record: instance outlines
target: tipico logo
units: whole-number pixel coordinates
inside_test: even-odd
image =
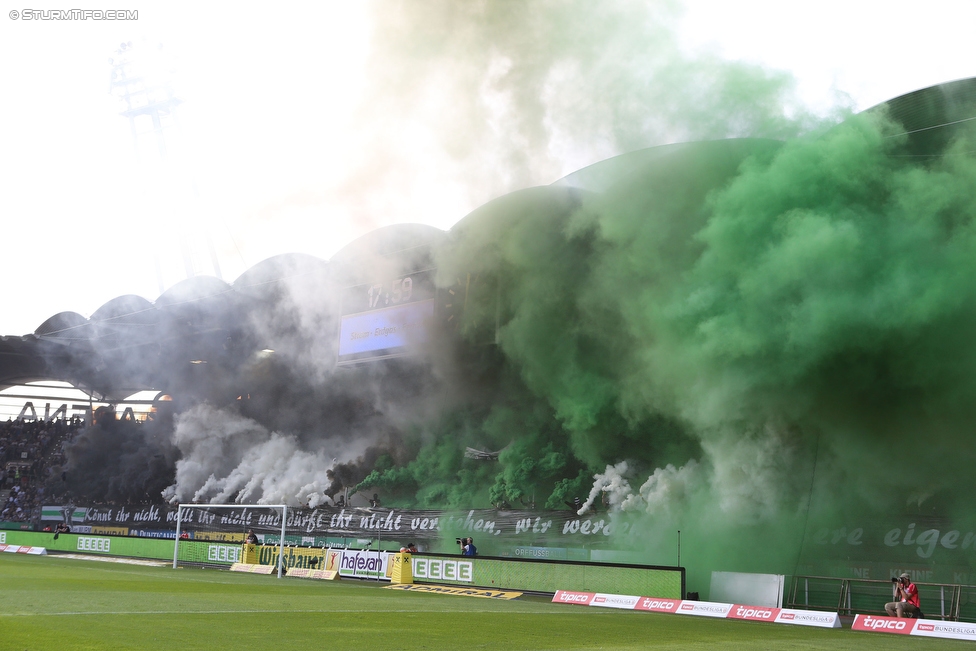
[[[733,618],[767,620],[772,620],[777,613],[777,609],[762,608],[742,606],[737,606],[732,615]]]
[[[865,616],[862,621],[862,625],[865,629],[876,630],[889,630],[900,631],[905,629],[907,625],[905,621],[894,619],[887,619]]]
[[[679,602],[672,600],[658,599],[648,598],[646,597],[639,600],[639,602],[635,607],[640,610],[667,612],[674,613],[678,608]]]
[[[589,603],[589,602],[593,595],[589,593],[560,592],[558,596],[558,601],[569,603]]]

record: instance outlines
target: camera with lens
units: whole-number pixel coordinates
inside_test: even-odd
[[[892,577],[891,580],[892,583],[900,583],[900,578]]]
[[[460,538],[456,538],[456,544],[461,545],[462,543],[462,539]]]

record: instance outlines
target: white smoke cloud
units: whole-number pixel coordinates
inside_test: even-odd
[[[280,503],[317,505],[325,501],[323,491],[331,484],[325,472],[333,463],[323,452],[311,453],[300,450],[294,437],[273,433],[268,441],[247,449],[241,461],[227,476],[218,479],[212,475],[208,480],[194,495],[194,500],[218,503],[231,502]]]
[[[594,484],[587,498],[578,512],[579,516],[586,513],[591,507],[598,497],[602,498],[605,493],[612,508],[620,506],[621,502],[629,498],[632,494],[630,483],[624,476],[628,470],[628,464],[626,460],[614,465],[608,465],[605,472],[594,476]]]
[[[792,494],[790,488],[797,477],[796,456],[795,451],[782,432],[768,423],[758,435],[743,435],[733,438],[729,435],[720,438],[704,440],[701,445],[711,466],[710,486],[721,512],[730,516],[748,521],[757,521],[774,517],[785,507]]]
[[[249,419],[231,416],[205,403],[184,412],[176,417],[172,441],[182,453],[182,458],[177,461],[176,482],[162,494],[169,500],[189,501],[200,488],[211,485],[220,477],[226,477],[242,460],[243,451],[267,438],[268,431],[259,424]]]
[[[595,475],[593,487],[579,514],[587,512],[598,496],[604,495],[611,511],[642,512],[650,514],[669,514],[675,509],[687,503],[689,498],[704,485],[701,465],[693,459],[679,469],[669,463],[666,467],[656,469],[640,487],[637,491],[633,490],[627,476],[630,465],[625,461],[612,465],[608,465],[604,473]]]
[[[169,500],[222,503],[227,502],[279,503],[316,506],[331,500],[322,492],[332,484],[326,473],[337,461],[353,452],[350,445],[341,457],[320,449],[316,451],[303,450],[294,436],[271,432],[255,421],[202,403],[177,417],[173,441],[183,455],[176,465],[176,482],[165,490],[162,496]]]
[[[662,512],[670,514],[672,509],[687,503],[693,493],[700,489],[703,483],[703,475],[700,464],[693,459],[679,468],[669,464],[663,468],[656,469],[641,486],[637,494],[628,496],[619,503],[622,511],[641,510],[650,514]]]
[[[759,435],[747,433],[734,436],[729,432],[702,441],[703,457],[701,462],[692,459],[680,467],[670,464],[654,470],[636,491],[632,489],[629,464],[625,461],[607,466],[605,471],[594,476],[593,487],[578,514],[583,515],[601,495],[611,511],[645,513],[652,516],[674,517],[700,493],[713,505],[712,512],[719,517],[746,522],[755,522],[774,518],[787,507],[793,493],[789,488],[796,478],[795,451],[782,432],[772,425],[767,425]]]

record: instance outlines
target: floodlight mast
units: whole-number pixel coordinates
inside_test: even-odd
[[[173,74],[162,52],[161,42],[154,48],[141,44],[134,47],[132,41],[122,42],[108,61],[111,68],[109,93],[119,98],[124,108],[120,115],[128,119],[136,162],[143,163],[143,144],[154,139],[158,155],[155,160],[171,168],[185,168],[180,161],[171,161],[171,148],[177,157],[184,156],[177,147],[169,147],[167,132],[180,131],[176,111],[182,100],[175,94],[170,82]],[[189,235],[184,226],[178,234],[179,246],[187,279],[197,275],[190,245]],[[218,255],[209,229],[206,229],[206,240],[214,275],[222,280]],[[155,263],[160,295],[165,289],[158,252]],[[152,122],[151,132],[137,130],[137,119],[141,126],[147,119]],[[192,182],[182,190],[198,198],[196,184]],[[158,184],[160,190],[168,192],[164,185]]]
[[[278,579],[283,577],[283,566],[284,546],[287,516],[287,505],[239,504],[179,504],[176,526],[176,536],[174,542],[173,570],[178,568],[178,550],[182,525],[182,515],[185,509],[243,509],[252,508],[281,509],[281,524],[277,570]]]

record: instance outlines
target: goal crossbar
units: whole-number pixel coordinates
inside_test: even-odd
[[[276,509],[281,511],[281,528],[278,546],[277,578],[282,578],[283,570],[284,546],[288,505],[248,504],[179,504],[176,523],[176,536],[174,547],[173,569],[177,569],[182,520],[184,510],[199,509],[246,509],[250,508],[257,509]]]

